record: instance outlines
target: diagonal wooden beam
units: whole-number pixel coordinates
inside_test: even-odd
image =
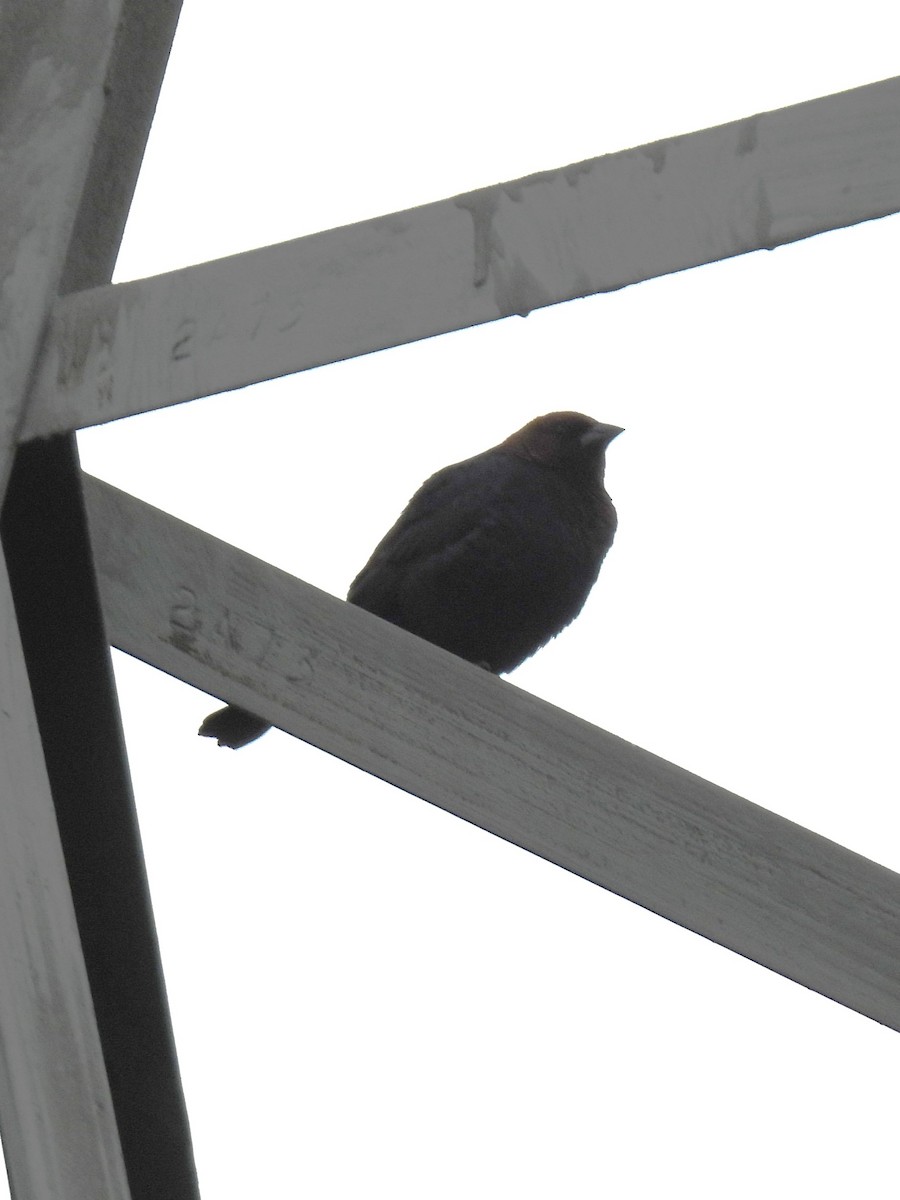
[[[827,840],[615,737],[108,486],[87,478],[86,491],[107,624],[114,645],[196,686],[253,710],[298,737],[878,1021],[900,1030],[900,876]]]
[[[22,436],[27,438],[96,424],[516,314],[747,252],[778,245],[900,210],[900,80],[894,79],[680,137],[676,137],[387,216],[140,281],[101,288],[59,301]]]

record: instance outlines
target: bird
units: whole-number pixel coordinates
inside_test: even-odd
[[[570,624],[581,611],[614,539],[618,516],[604,485],[606,447],[624,430],[576,412],[554,412],[534,419],[495,446],[467,460],[442,468],[423,483],[351,584],[346,601],[497,675],[511,672]],[[264,734],[270,724],[238,706],[228,706],[207,716],[198,733],[234,750]]]

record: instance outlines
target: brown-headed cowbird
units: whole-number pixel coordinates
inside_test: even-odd
[[[605,450],[621,430],[578,413],[560,412],[536,418],[500,444],[472,458],[440,470],[421,486],[352,584],[346,600],[497,675],[510,672],[568,625],[580,613],[616,531],[616,512],[604,486]],[[208,716],[198,731],[236,749],[264,733],[269,724],[242,709],[230,705]]]

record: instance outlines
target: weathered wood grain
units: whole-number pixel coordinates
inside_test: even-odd
[[[0,873],[0,1105],[5,1153],[14,1195],[41,1200],[127,1200],[129,1193],[69,887],[5,566],[0,555]]]
[[[38,346],[56,293],[99,285],[109,280],[178,16],[179,0],[32,0],[0,8],[0,492],[4,491],[0,677],[0,1121],[12,1194],[32,1200],[108,1200],[165,1196],[171,1200],[194,1200],[196,1180],[105,637],[90,557],[73,436],[18,448],[7,488],[7,476]]]
[[[0,1113],[12,1194],[37,1200],[127,1200],[130,1194],[57,823],[5,562],[0,554]],[[115,0],[32,0],[26,5],[5,6],[0,17],[0,443],[0,500],[6,491],[28,386],[51,304],[58,290],[104,103],[104,85],[122,5]]]
[[[121,5],[120,0],[33,0],[27,5],[7,6],[0,19],[0,325],[0,499],[4,493],[20,424],[25,395],[51,304],[56,295],[102,109],[104,81]]]
[[[24,438],[92,425],[496,319],[736,255],[781,244],[900,210],[900,80],[889,81],[610,155],[395,214],[174,272],[65,298],[57,305],[23,434]]]
[[[623,741],[96,480],[85,481],[109,635],[116,646],[202,689],[247,707],[308,742],[866,1015],[900,1030],[900,876]]]

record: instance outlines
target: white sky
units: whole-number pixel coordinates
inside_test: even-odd
[[[277,732],[236,755],[194,735],[209,698],[117,654],[120,693],[203,1196],[514,1200],[895,1196],[899,1038],[889,1031]],[[572,407],[627,428],[610,452],[607,482],[620,513],[620,532],[590,602],[574,627],[513,676],[513,683],[889,866],[900,869],[896,743],[898,674],[896,281],[900,220],[892,218],[810,240],[90,431],[79,438],[88,470],[340,596],[415,487],[436,468],[482,450],[539,413]],[[484,3],[303,6],[187,0],[116,275],[125,280],[279,241],[898,74],[898,16],[889,2],[829,10],[810,3],[585,5]]]

